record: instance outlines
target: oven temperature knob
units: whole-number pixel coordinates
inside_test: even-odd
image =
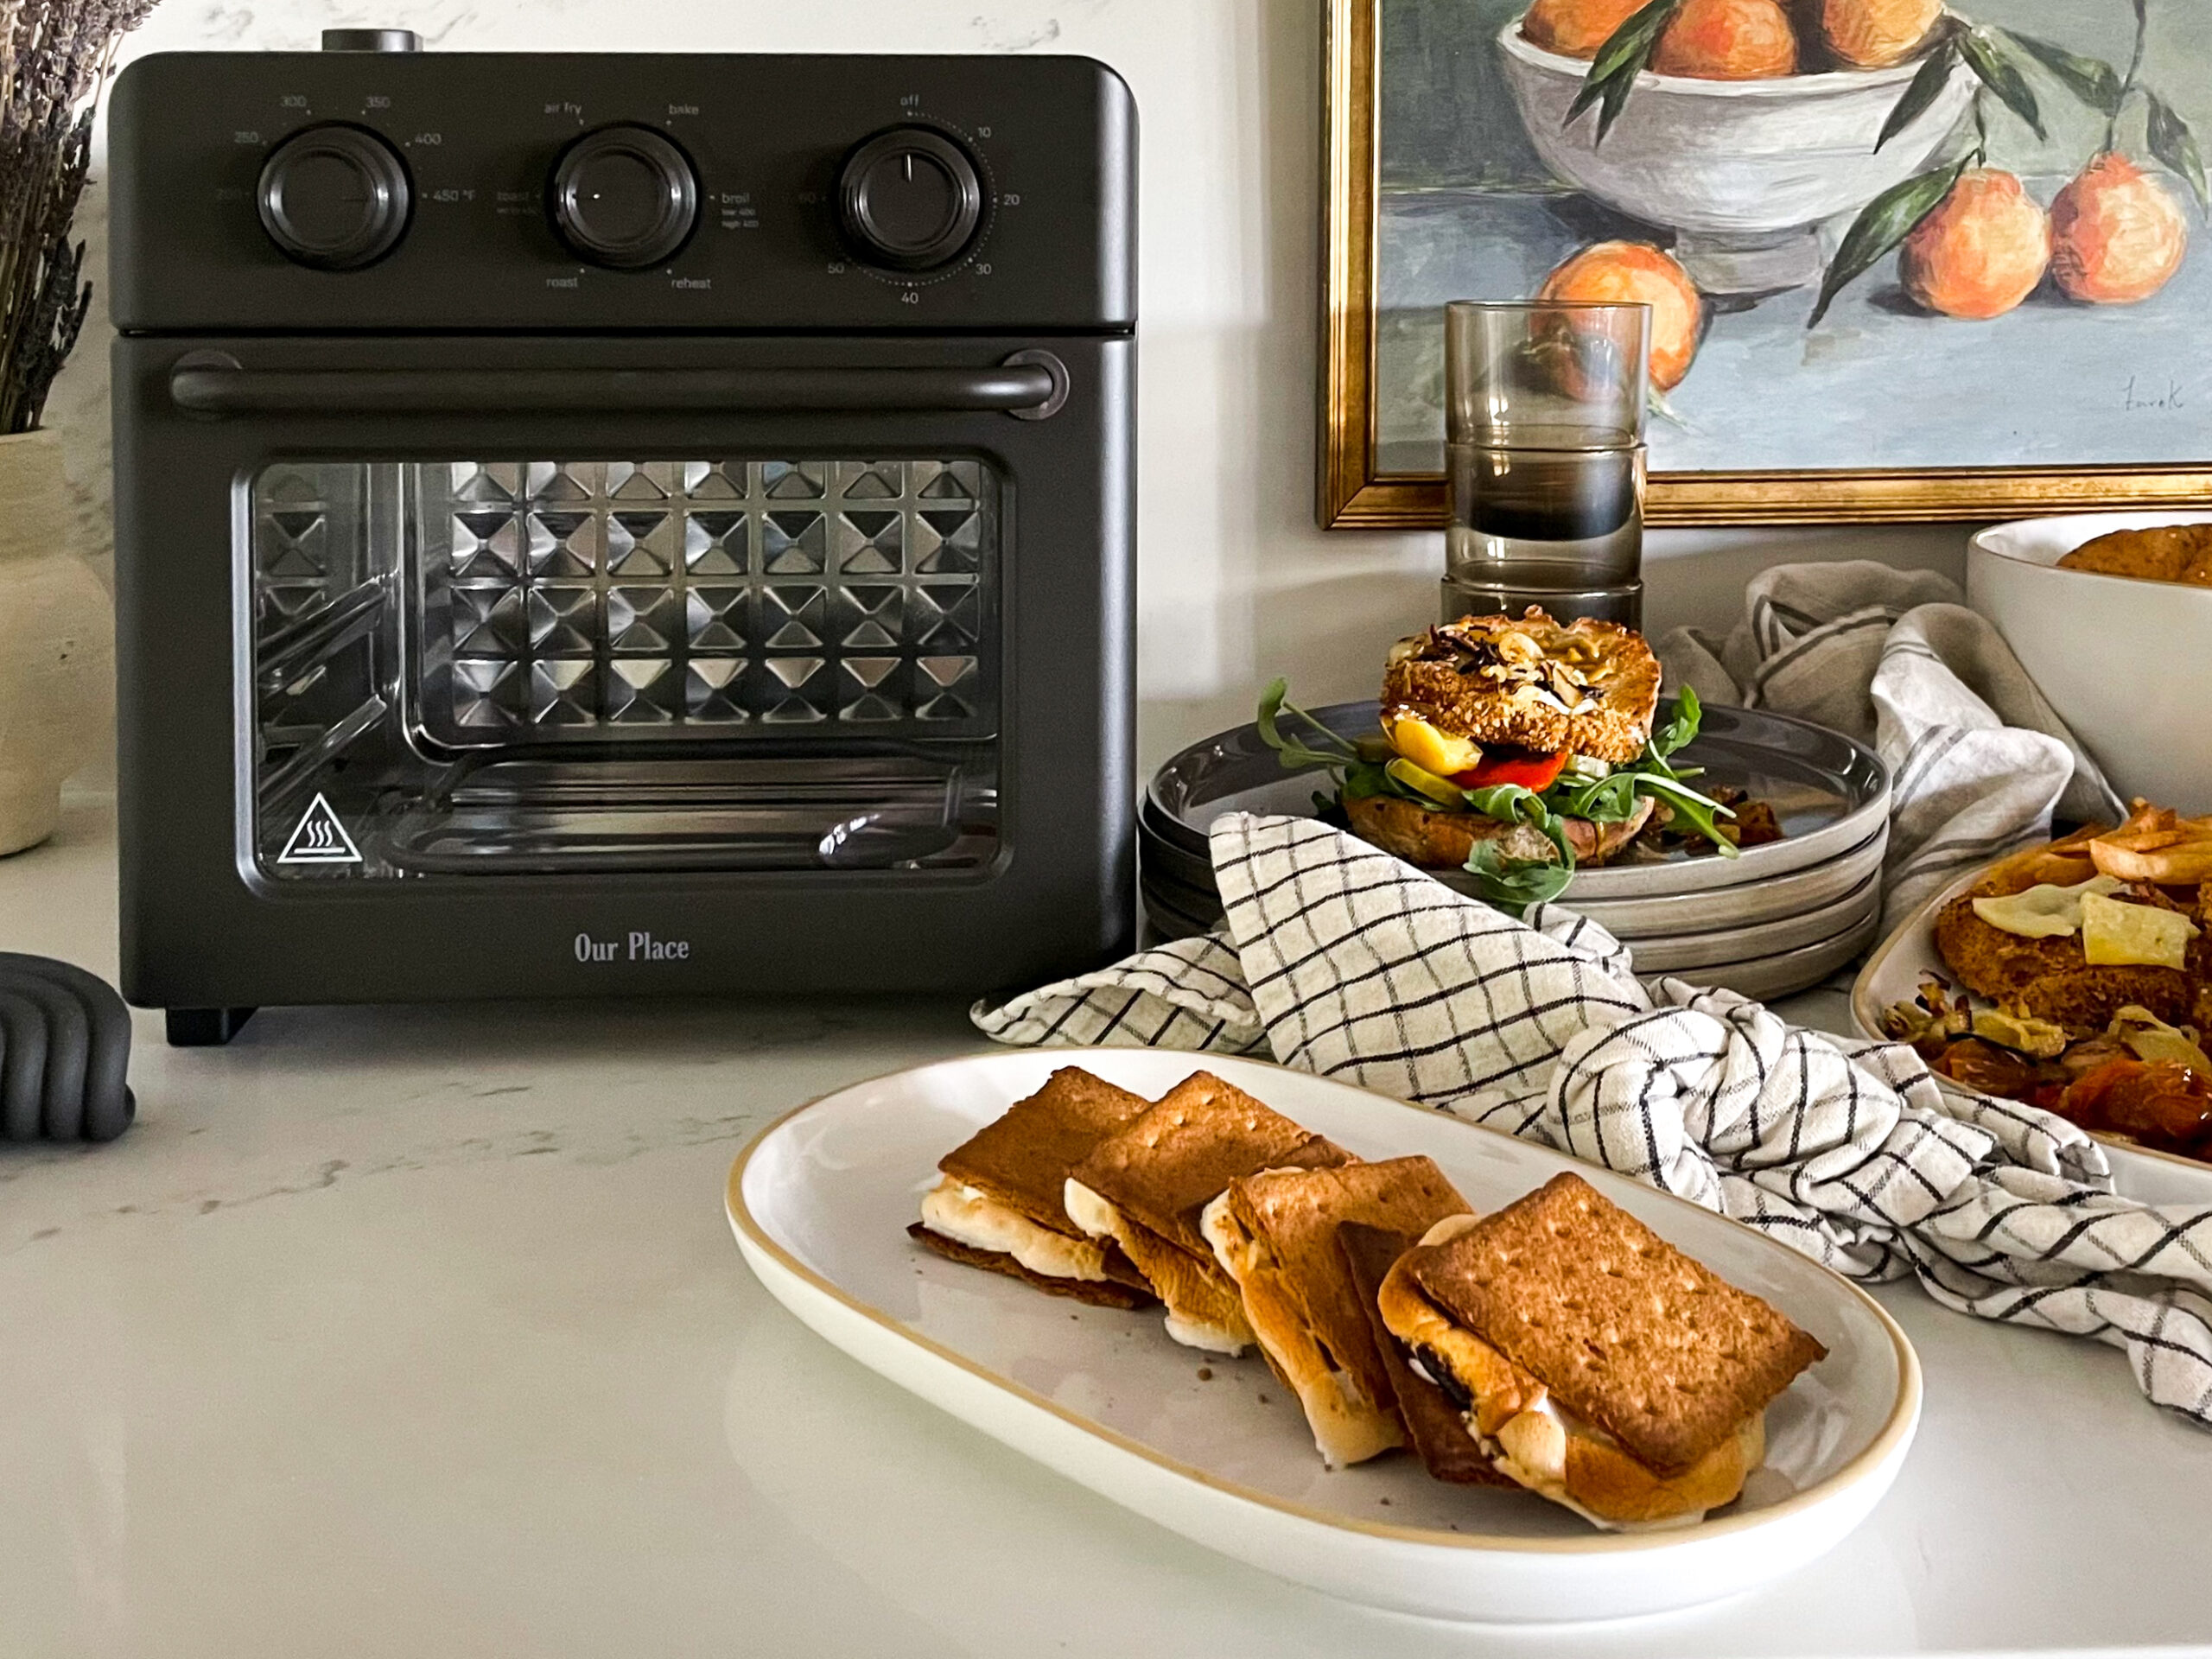
[[[292,261],[321,270],[349,270],[368,265],[391,250],[405,231],[410,209],[410,176],[401,158],[384,140],[368,130],[340,124],[309,127],[287,139],[269,156],[261,172],[256,196],[260,219],[272,242]]]
[[[597,265],[622,270],[639,269],[660,263],[680,249],[696,226],[699,188],[690,161],[673,142],[652,128],[626,124],[603,128],[581,137],[564,152],[554,168],[551,194],[554,224],[562,238],[578,256]]]
[[[958,256],[972,238],[982,215],[982,188],[975,162],[959,145],[934,129],[911,126],[891,129],[863,143],[849,158],[842,171],[839,194],[842,222],[847,237],[868,262],[901,270],[922,270],[947,264]]]

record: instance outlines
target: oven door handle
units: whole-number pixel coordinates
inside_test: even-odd
[[[702,411],[780,413],[852,411],[999,412],[1038,420],[1058,412],[1068,394],[1068,371],[1053,353],[1029,349],[991,367],[761,367],[724,369],[247,369],[220,353],[193,353],[177,361],[169,376],[170,397],[179,409],[204,416],[285,415],[575,413]]]

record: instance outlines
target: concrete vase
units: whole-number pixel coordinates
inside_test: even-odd
[[[59,820],[60,785],[87,758],[106,699],[112,648],[111,607],[105,588],[75,550],[72,514],[58,437],[44,429],[0,437],[0,855],[20,851],[48,838]]]

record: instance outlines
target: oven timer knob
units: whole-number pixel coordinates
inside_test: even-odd
[[[600,129],[579,138],[563,152],[554,168],[550,194],[555,229],[574,253],[592,264],[619,270],[639,270],[659,264],[679,250],[695,229],[700,194],[696,175],[687,156],[667,137],[646,126],[620,124]]]
[[[271,241],[289,259],[315,269],[340,272],[368,265],[391,251],[406,230],[411,203],[408,170],[397,153],[378,136],[361,127],[334,124],[308,127],[288,138],[269,155],[262,168],[256,196],[260,219]]]
[[[975,162],[956,142],[932,128],[907,125],[880,133],[855,148],[842,168],[839,193],[840,218],[847,238],[866,261],[893,270],[919,271],[953,263],[972,239],[982,216],[982,191]]]

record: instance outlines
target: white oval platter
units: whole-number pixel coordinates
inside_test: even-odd
[[[1891,1485],[1912,1440],[1922,1402],[1919,1363],[1898,1326],[1859,1289],[1773,1240],[1649,1188],[1546,1149],[1350,1086],[1255,1061],[1137,1048],[999,1052],[918,1068],[850,1087],[797,1110],[754,1141],[731,1168],[726,1208],[742,1255],[772,1296],[836,1347],[973,1427],[1198,1544],[1332,1596],[1417,1614],[1491,1624],[1618,1618],[1697,1605],[1749,1589],[1815,1560],[1856,1527]],[[1155,1098],[1201,1065],[1365,1158],[1427,1153],[1478,1210],[1495,1209],[1570,1166],[1713,1270],[1780,1307],[1830,1350],[1769,1409],[1770,1459],[1732,1508],[1692,1528],[1607,1535],[1530,1494],[1438,1484],[1403,1453],[1334,1473],[1323,1468],[1295,1403],[1256,1357],[1231,1362],[1177,1346],[1164,1335],[1158,1315],[1090,1308],[936,1256],[905,1236],[939,1156],[1069,1064]]]

